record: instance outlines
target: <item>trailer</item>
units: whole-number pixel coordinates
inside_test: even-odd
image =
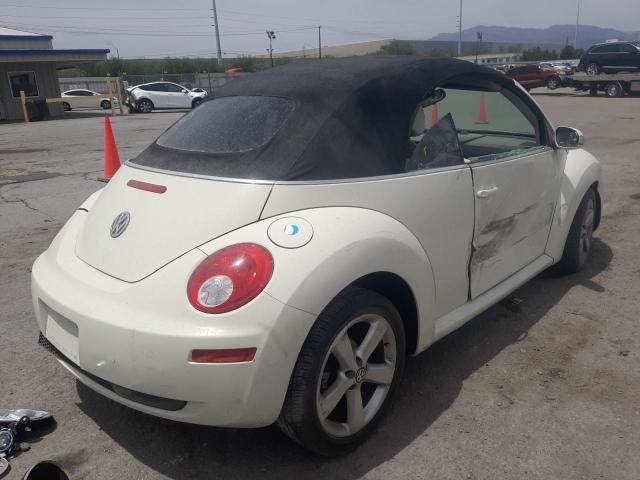
[[[571,86],[580,91],[588,91],[591,95],[595,96],[601,91],[605,93],[608,97],[619,97],[626,94],[640,94],[640,73],[629,73],[607,74],[589,75],[583,72],[580,72],[566,78],[567,86]]]

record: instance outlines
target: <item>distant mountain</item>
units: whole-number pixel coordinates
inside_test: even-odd
[[[483,41],[488,42],[518,44],[541,44],[564,45],[568,42],[573,45],[575,30],[575,25],[555,25],[545,29],[492,26],[486,26],[480,25],[463,31],[463,42],[476,42],[476,32],[484,32]],[[584,25],[579,25],[578,48],[587,48],[596,43],[600,43],[612,39],[636,41],[640,40],[640,32],[623,32],[615,29]],[[434,41],[457,41],[458,33],[442,33],[430,39]]]

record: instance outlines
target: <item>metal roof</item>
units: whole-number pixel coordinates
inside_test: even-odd
[[[81,55],[85,54],[94,55],[105,55],[111,51],[108,49],[4,49],[0,48],[0,56],[7,55],[45,55],[49,56],[64,55]]]
[[[0,27],[0,39],[23,39],[27,38],[33,40],[51,40],[53,37],[50,35],[46,35],[30,32],[17,30],[5,27]]]

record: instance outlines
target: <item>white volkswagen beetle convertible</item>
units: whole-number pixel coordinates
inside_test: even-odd
[[[33,301],[43,344],[58,355],[63,365],[83,383],[118,403],[167,419],[215,426],[260,427],[277,422],[286,434],[308,448],[325,455],[344,453],[372,432],[398,386],[406,356],[419,353],[554,263],[567,272],[577,272],[587,260],[593,232],[599,224],[601,167],[594,157],[582,149],[582,134],[566,126],[555,129],[526,91],[502,74],[463,61],[378,57],[301,62],[236,80],[173,125],[137,157],[127,161],[104,189],[91,196],[73,215],[32,269]]]

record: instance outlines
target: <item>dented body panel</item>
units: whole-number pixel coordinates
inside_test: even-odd
[[[544,253],[557,200],[557,194],[566,153],[546,147],[541,151],[525,156],[472,165],[475,192],[475,228],[470,266],[471,298],[477,297],[526,266]]]
[[[581,202],[589,188],[595,188],[598,193],[602,187],[602,167],[596,158],[586,150],[580,149],[568,152],[564,165],[559,190],[556,190],[557,203],[552,226],[546,248],[546,253],[557,262],[561,259],[566,240],[573,220]]]

